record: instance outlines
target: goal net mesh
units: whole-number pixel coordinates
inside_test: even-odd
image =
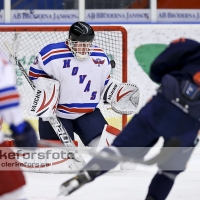
[[[48,44],[53,43],[65,41],[68,37],[68,33],[69,27],[8,27],[0,27],[0,50],[9,57],[15,68],[17,85],[19,92],[21,96],[21,105],[23,112],[24,118],[30,121],[36,130],[38,130],[38,119],[32,116],[27,113],[27,109],[29,108],[31,100],[33,96],[33,91],[29,84],[23,75],[19,68],[14,61],[10,56],[4,42],[8,43],[23,66],[28,73],[28,71],[30,66],[34,61],[38,53],[42,48]],[[127,43],[126,34],[125,30],[121,27],[116,26],[112,27],[100,27],[94,26],[95,34],[95,44],[103,49],[107,55],[110,60],[114,60],[116,64],[114,69],[112,67],[111,73],[111,77],[121,82],[125,82],[127,78],[126,53],[126,47]],[[101,101],[98,105],[109,124],[117,128],[121,129],[126,122],[126,116],[123,117],[111,110],[109,105],[104,105]],[[6,124],[3,128],[6,129]]]

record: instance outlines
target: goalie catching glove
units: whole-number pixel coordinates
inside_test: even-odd
[[[139,89],[137,86],[137,85],[130,83],[121,83],[111,78],[105,88],[102,95],[102,99],[104,100],[104,104],[106,102],[110,104],[113,111],[120,114],[130,114],[134,113],[139,103]]]

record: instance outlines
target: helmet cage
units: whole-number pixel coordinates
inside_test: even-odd
[[[78,41],[74,41],[70,39],[67,39],[68,45],[75,58],[77,58],[79,60],[83,60],[89,57],[93,51],[94,47],[93,45],[93,41],[84,41],[86,42]]]

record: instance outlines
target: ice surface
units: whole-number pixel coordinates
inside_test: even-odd
[[[106,174],[98,178],[94,181],[84,186],[80,189],[73,193],[69,196],[65,197],[56,197],[59,191],[59,187],[61,183],[75,175],[73,174],[55,174],[35,173],[25,172],[27,183],[23,196],[30,200],[73,200],[130,200],[144,200],[151,179],[157,170],[156,166],[149,167],[138,165],[135,170],[117,170]],[[200,200],[200,150],[199,146],[195,151],[188,165],[187,170],[178,177],[172,190],[167,200]]]

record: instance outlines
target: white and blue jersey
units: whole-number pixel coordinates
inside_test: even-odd
[[[0,53],[0,115],[3,120],[9,125],[13,125],[16,129],[21,129],[21,125],[23,121],[22,115],[21,112],[19,105],[19,96],[18,92],[16,88],[16,80],[15,73],[12,66],[4,55]],[[1,132],[0,135],[0,144],[3,140],[3,138]]]
[[[75,119],[81,116],[86,113],[92,112],[96,108],[98,104],[105,85],[106,85],[110,77],[110,73],[111,69],[110,62],[108,58],[101,48],[95,46],[93,51],[89,57],[83,61],[76,59],[70,50],[65,42],[50,44],[44,47],[39,53],[34,63],[30,67],[29,72],[29,76],[31,80],[35,81],[39,77],[49,77],[59,81],[60,83],[60,94],[59,101],[57,109],[57,116],[68,119]]]

